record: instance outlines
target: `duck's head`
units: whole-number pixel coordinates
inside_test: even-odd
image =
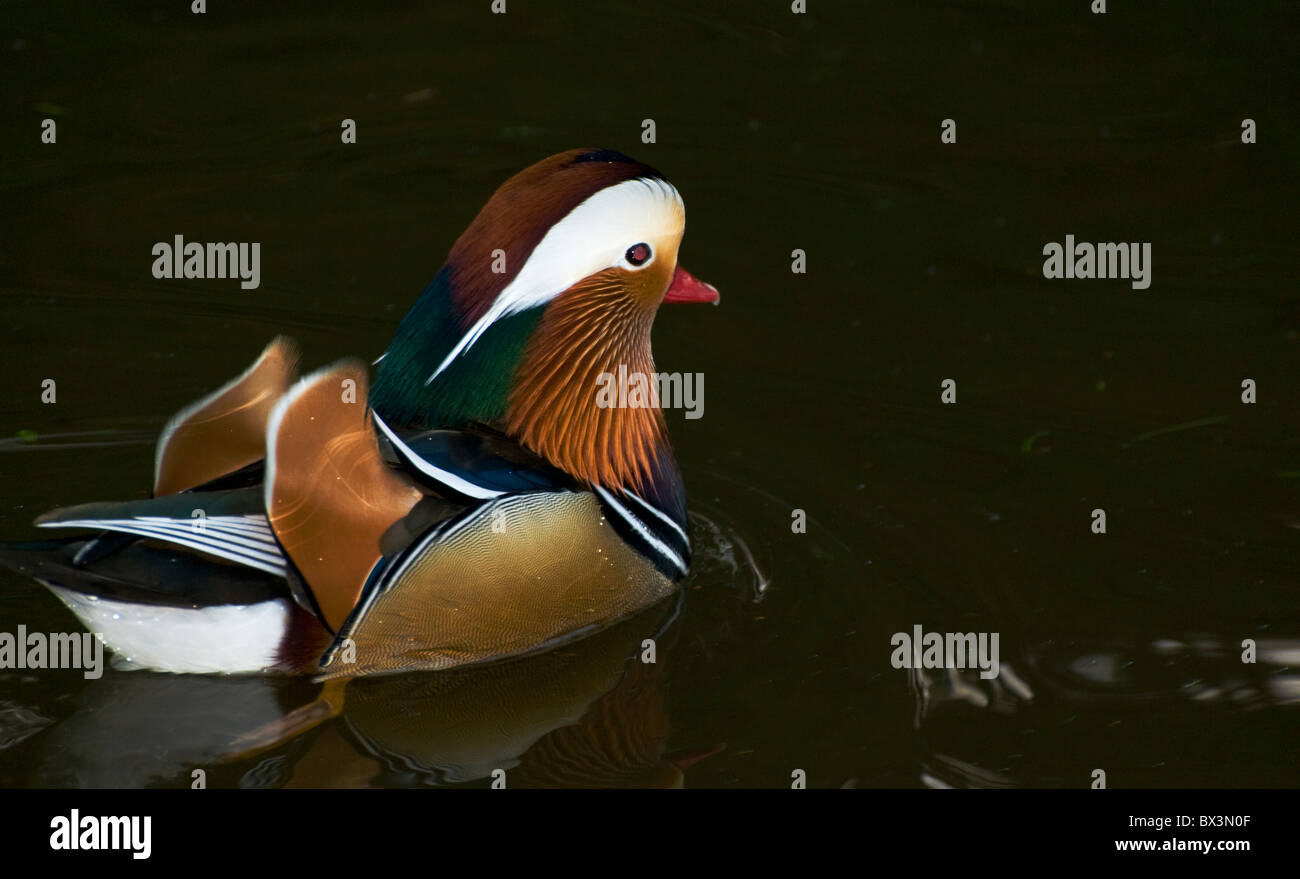
[[[370,402],[392,427],[459,427],[478,422],[498,428],[581,481],[611,489],[651,490],[666,478],[678,480],[660,409],[598,406],[602,374],[654,374],[649,332],[662,302],[717,302],[718,292],[677,265],[686,214],[679,192],[656,170],[613,150],[577,149],[550,157],[510,177],[495,193],[451,249],[444,265],[402,322],[379,367]]]

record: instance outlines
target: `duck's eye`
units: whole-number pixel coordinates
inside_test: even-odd
[[[647,243],[639,243],[629,248],[626,252],[625,257],[629,264],[635,267],[639,267],[645,264],[652,256],[652,249]]]

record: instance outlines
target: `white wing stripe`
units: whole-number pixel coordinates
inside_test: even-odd
[[[255,552],[270,553],[271,557],[281,558],[278,547],[274,542],[254,537],[251,541],[246,533],[237,531],[229,532],[218,526],[214,526],[213,520],[201,519],[180,520],[163,517],[135,517],[130,520],[103,520],[110,522],[139,522],[144,526],[183,536],[194,535],[201,537],[210,536],[223,537],[227,541],[235,545],[248,547]],[[198,522],[203,524],[199,527],[195,527]],[[93,522],[99,520],[82,520]]]
[[[379,415],[372,410],[372,417],[388,439],[408,463],[422,473],[462,494],[479,499],[486,499],[502,496],[504,492],[483,487],[467,480],[455,474],[437,467],[418,455],[398,437],[394,431],[386,425]]]
[[[70,520],[56,522],[42,523],[40,527],[69,527],[88,528],[128,533],[161,539],[281,576],[285,575],[285,563],[277,548],[275,553],[243,548],[221,540],[211,539],[204,534],[192,531],[189,520],[179,523],[180,527],[171,528],[136,520]]]
[[[170,528],[180,527],[195,533],[214,533],[228,535],[237,542],[253,541],[274,546],[275,542],[268,528],[251,528],[244,525],[231,523],[224,517],[177,519],[170,517],[156,517],[136,516],[133,520]],[[194,522],[202,522],[202,531],[195,529]]]
[[[168,527],[129,520],[81,520],[45,524],[41,527],[71,527],[94,528],[164,538],[170,541],[197,548],[221,550],[224,558],[235,554],[247,560],[264,562],[283,569],[284,560],[277,548],[267,551],[252,547],[244,548],[236,543],[221,539],[222,535],[211,536],[205,533],[193,531],[187,523],[180,527]]]

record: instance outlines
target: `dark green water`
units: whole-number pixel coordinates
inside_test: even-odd
[[[706,375],[704,418],[669,417],[688,488],[699,558],[680,601],[562,650],[506,666],[353,684],[342,716],[262,755],[218,763],[233,739],[313,700],[309,681],[186,677],[109,670],[95,682],[74,671],[0,671],[0,785],[188,785],[194,767],[222,786],[483,784],[502,765],[520,785],[678,783],[673,757],[710,755],[686,769],[686,786],[785,787],[803,769],[811,786],[1088,786],[1099,768],[1110,786],[1294,786],[1300,654],[1300,296],[1296,291],[1297,6],[1286,3],[1112,4],[1103,17],[1079,3],[829,4],[797,17],[785,3],[511,4],[505,17],[465,6],[211,3],[206,17],[144,3],[6,4],[0,31],[0,298],[5,392],[1,397],[0,537],[33,538],[32,517],[53,506],[147,494],[154,436],[170,413],[239,372],[276,332],[296,336],[310,368],[347,355],[374,357],[479,206],[505,177],[549,154],[580,145],[618,148],[665,171],[689,206],[682,263],[723,291],[721,308],[664,308],[654,328],[658,368]],[[890,636],[918,625],[937,632],[999,632],[1001,678],[894,669]],[[154,280],[150,247],[179,233],[193,241],[260,241],[262,283]],[[1044,279],[1042,247],[1066,238],[1152,243],[1152,282]],[[75,620],[37,584],[0,570],[0,630],[77,631]],[[653,634],[661,646],[655,667],[634,661],[639,643]],[[357,119],[358,144],[339,144],[340,119]],[[44,117],[58,122],[58,145],[39,143]],[[940,404],[942,380],[957,381],[957,405]],[[956,119],[958,143],[940,143],[942,119]],[[792,249],[807,251],[807,274],[790,273]],[[1257,121],[1258,143],[1241,143],[1242,119]],[[1107,511],[1107,534],[1091,533],[1092,509]],[[57,380],[57,404],[40,403],[45,378]],[[1246,638],[1259,643],[1258,663],[1240,662]],[[792,533],[792,510],[807,511],[808,533]],[[657,143],[640,142],[644,118],[656,120]],[[1258,383],[1257,403],[1240,401],[1245,378]]]

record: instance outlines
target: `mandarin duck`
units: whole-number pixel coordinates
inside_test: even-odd
[[[614,150],[577,149],[546,158],[504,182],[452,247],[442,267],[408,312],[376,366],[373,386],[365,363],[346,359],[296,381],[297,348],[284,336],[273,340],[245,373],[183,409],[166,424],[157,443],[152,498],[60,508],[36,519],[41,528],[89,529],[90,535],[4,546],[0,560],[43,583],[128,666],[183,673],[295,673],[345,679],[385,672],[447,668],[523,654],[579,636],[641,610],[673,592],[691,562],[683,480],[658,406],[597,406],[598,376],[625,369],[653,375],[650,330],[660,302],[718,302],[718,292],[677,265],[685,218],[682,198],[661,173]]]

